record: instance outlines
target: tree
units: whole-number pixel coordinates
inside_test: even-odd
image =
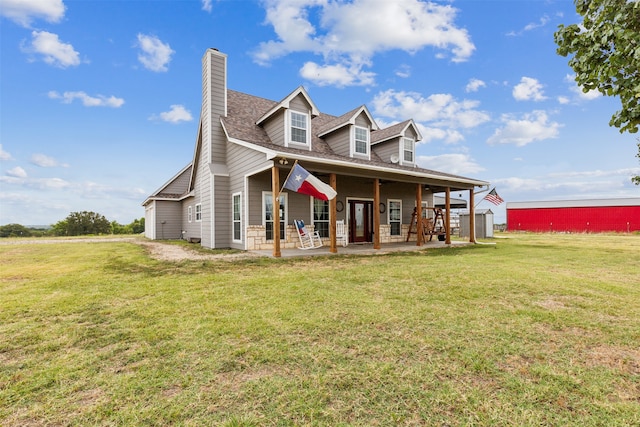
[[[32,235],[31,230],[22,225],[13,223],[15,224],[8,224],[0,227],[0,237],[28,237]]]
[[[558,46],[557,53],[565,57],[573,55],[568,63],[575,72],[575,80],[584,91],[597,90],[606,96],[614,96],[620,99],[622,108],[612,115],[609,125],[619,128],[620,132],[637,133],[640,123],[640,0],[574,0],[578,14],[584,18],[582,24],[560,25],[554,36],[555,41]],[[640,177],[635,177],[631,179],[639,186]]]
[[[111,231],[111,223],[102,215],[92,212],[82,211],[84,212],[72,212],[66,219],[55,224],[53,227],[55,234],[73,236],[95,234],[109,234]]]

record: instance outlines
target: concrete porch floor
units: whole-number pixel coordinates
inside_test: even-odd
[[[472,244],[467,241],[454,241],[449,245],[435,239],[420,246],[416,246],[416,241],[412,242],[390,243],[382,244],[380,249],[374,249],[372,243],[358,244],[350,244],[346,247],[340,246],[337,247],[337,253],[330,253],[328,244],[316,249],[300,250],[302,249],[281,249],[281,258],[316,256],[351,255],[379,255],[396,252],[407,252],[467,245]],[[249,252],[268,257],[273,257],[273,250],[258,250]]]

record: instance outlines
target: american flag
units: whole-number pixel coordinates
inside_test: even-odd
[[[504,202],[504,200],[499,196],[494,187],[484,198],[484,199],[494,204],[494,205],[498,205]]]

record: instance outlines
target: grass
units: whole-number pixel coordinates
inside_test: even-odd
[[[164,263],[150,259],[139,245],[124,242],[0,245],[0,426],[77,425],[291,426],[295,425],[370,426],[404,425],[475,426],[640,426],[640,235],[525,235],[497,239],[497,246],[476,246],[363,257],[342,256],[299,259]]]

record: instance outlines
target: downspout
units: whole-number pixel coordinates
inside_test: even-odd
[[[474,244],[487,245],[496,245],[496,243],[494,242],[485,243],[483,242],[478,242],[476,239],[475,220],[473,230],[471,230],[471,233],[473,233],[473,242]],[[474,195],[480,194],[489,191],[489,185],[487,185],[485,189],[474,193]],[[475,209],[484,198],[475,204],[474,209],[474,217],[475,215]]]

